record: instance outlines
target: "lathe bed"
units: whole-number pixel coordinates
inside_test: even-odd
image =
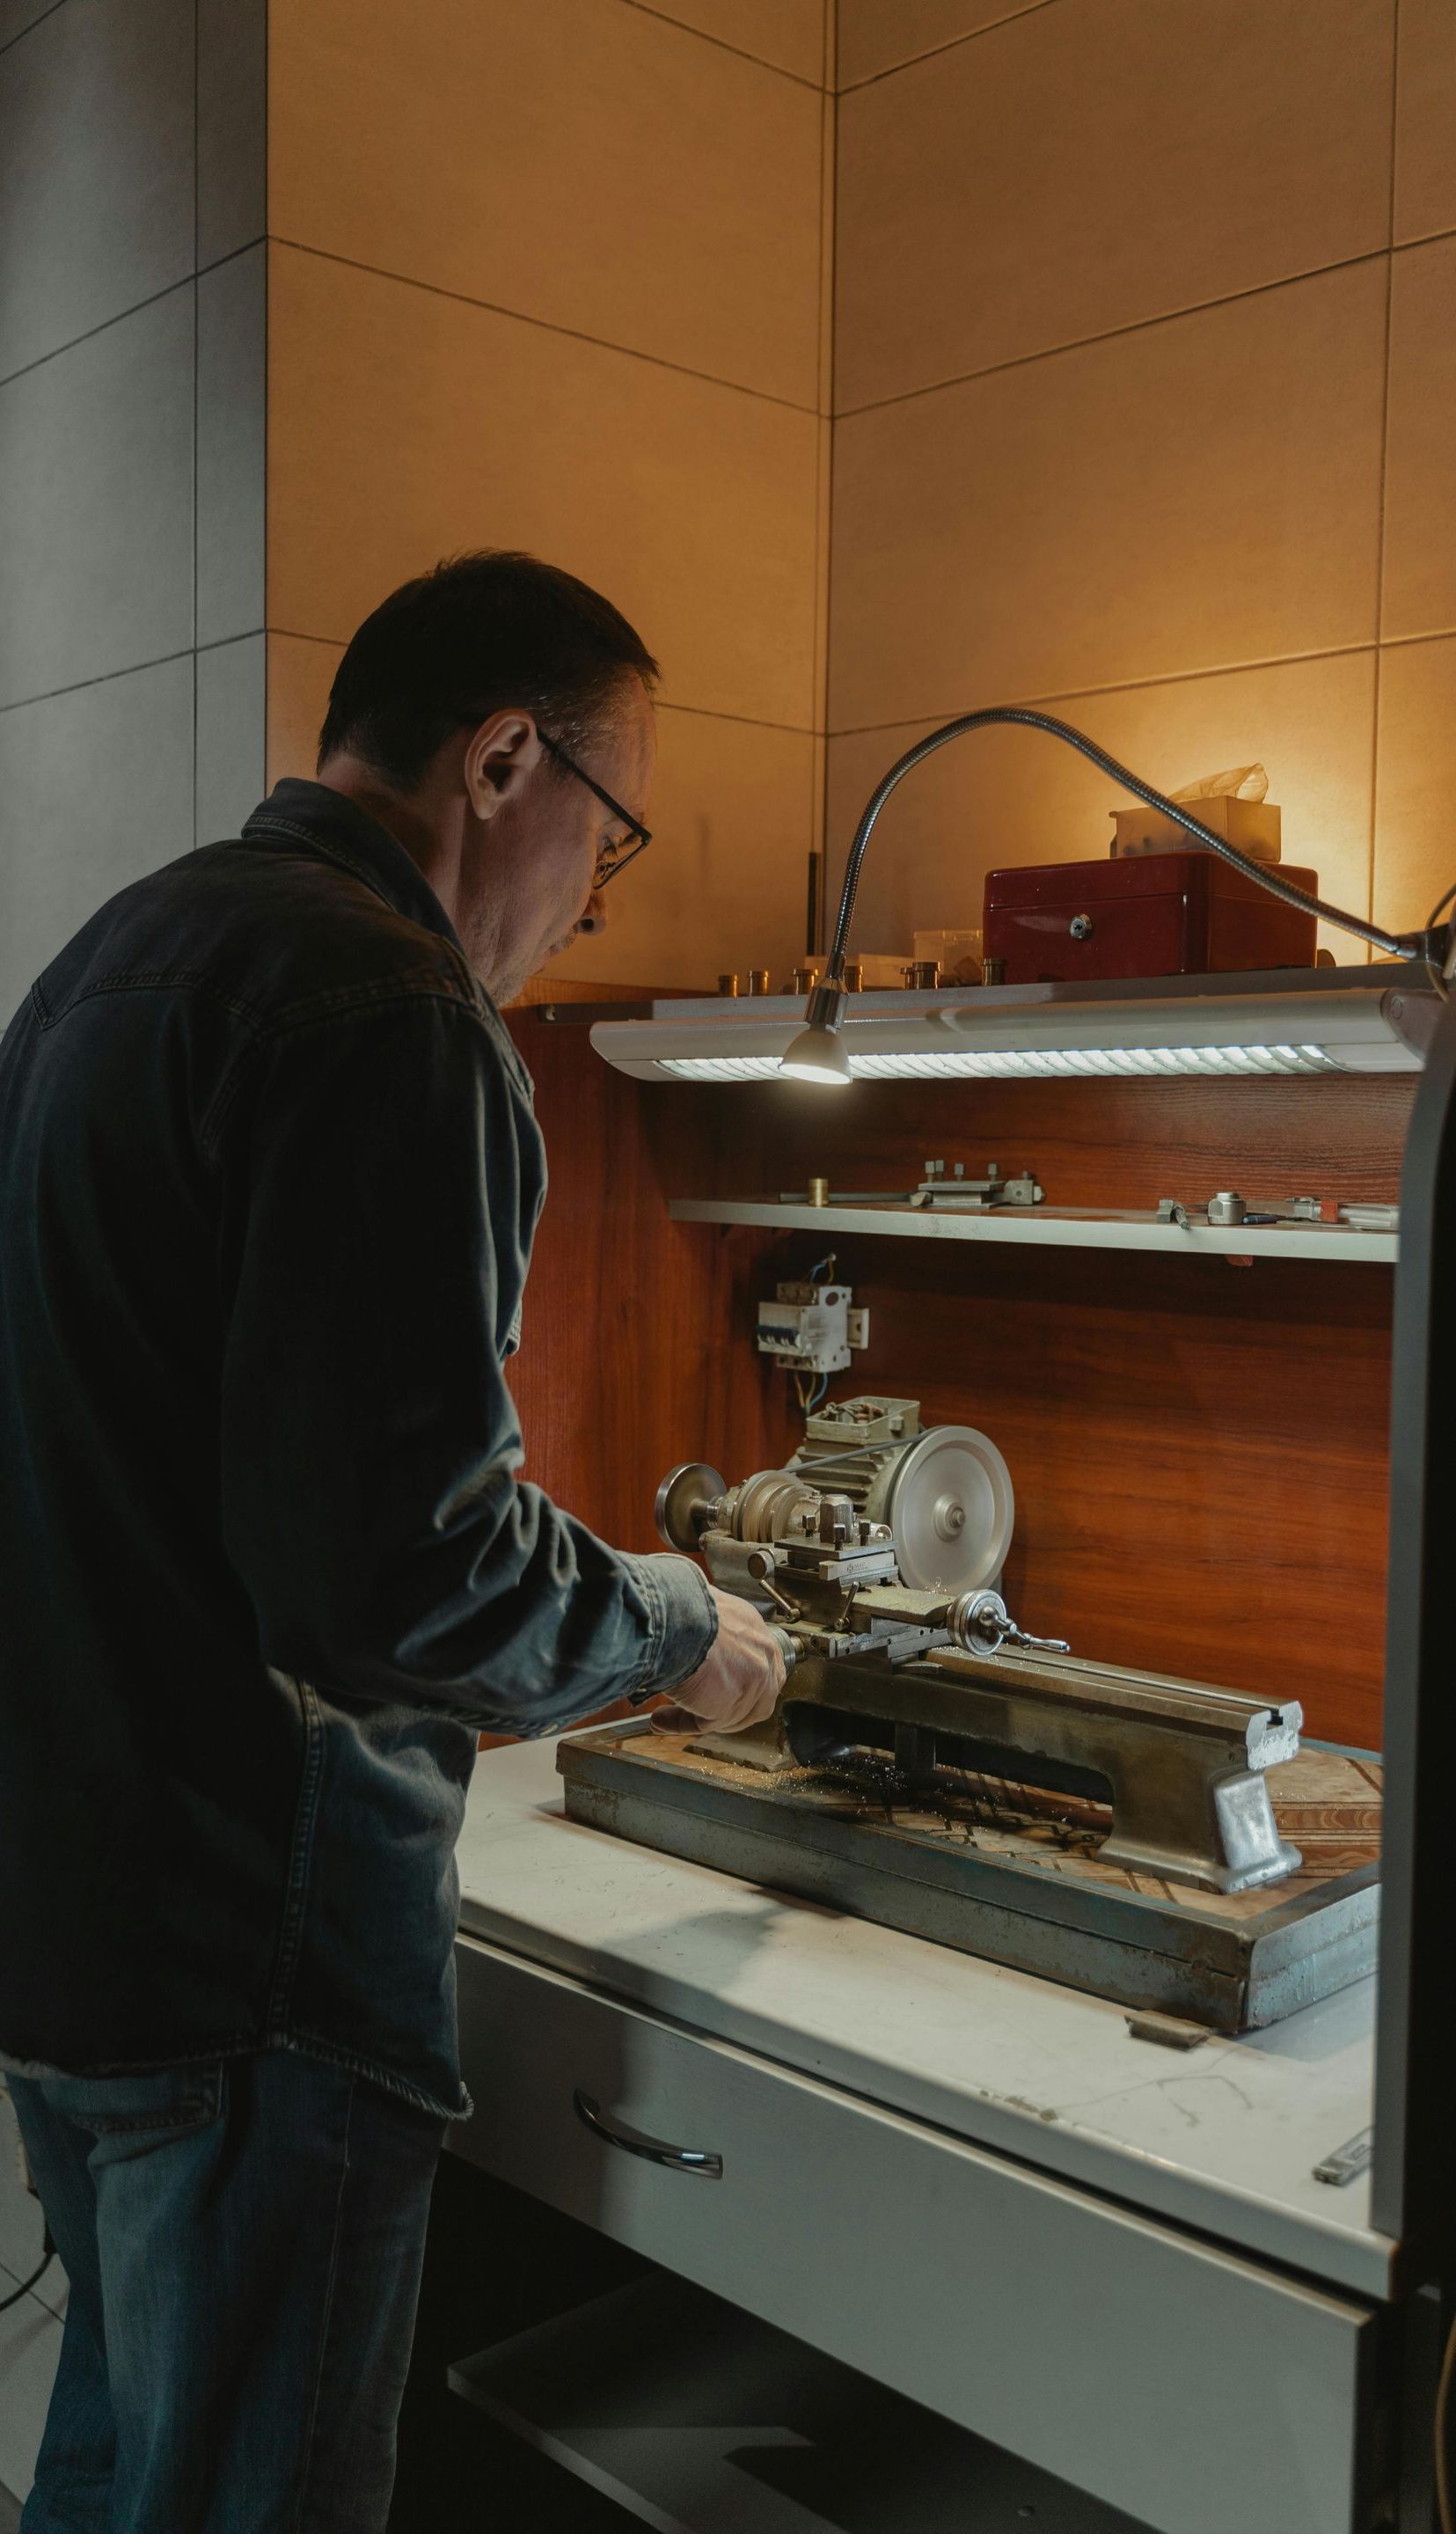
[[[1301,1869],[1271,1887],[1222,1895],[1099,1861],[1096,1806],[1048,1806],[1033,1790],[990,1781],[967,1803],[903,1801],[800,1769],[773,1776],[636,1720],[564,1740],[557,1755],[570,1818],[768,1887],[797,1894],[1122,2004],[1230,2033],[1265,2026],[1360,1978],[1373,1966],[1378,1913],[1380,1769],[1372,1762],[1307,1748],[1268,1776],[1278,1828],[1303,1853]]]

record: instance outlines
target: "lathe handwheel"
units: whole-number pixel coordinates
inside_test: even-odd
[[[661,1482],[655,1498],[654,1515],[657,1534],[667,1546],[688,1553],[697,1552],[706,1509],[725,1492],[726,1482],[722,1475],[704,1463],[682,1464],[668,1473]]]

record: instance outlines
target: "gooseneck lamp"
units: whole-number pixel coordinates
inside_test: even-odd
[[[922,738],[889,768],[867,803],[851,842],[827,968],[807,998],[806,1025],[786,1050],[778,1070],[787,1077],[827,1085],[846,1085],[854,1078],[841,1034],[846,1000],[845,962],[863,860],[878,818],[899,782],[936,750],[966,733],[992,725],[1018,725],[1044,732],[1075,749],[1116,783],[1180,825],[1194,840],[1282,900],[1351,934],[1391,957],[1431,961],[1449,981],[1456,961],[1456,923],[1436,924],[1410,934],[1393,933],[1298,888],[1270,868],[1251,861],[1200,819],[1185,804],[1178,803],[1131,771],[1083,733],[1055,716],[1024,706],[994,706],[958,716]],[[1434,910],[1437,917],[1455,891]]]

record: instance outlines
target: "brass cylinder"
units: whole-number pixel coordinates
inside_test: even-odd
[[[987,986],[1001,986],[1004,982],[1004,959],[998,957],[984,959],[982,969],[982,983]]]
[[[755,968],[748,971],[748,991],[751,996],[766,996],[770,990],[770,975],[768,969]]]
[[[846,963],[843,974],[843,980],[846,991],[852,993],[862,991],[863,967],[861,962],[851,961]]]
[[[907,989],[914,991],[934,991],[941,981],[939,962],[933,961],[914,961],[907,964],[903,972]]]
[[[737,972],[727,972],[719,975],[717,981],[718,995],[723,997],[731,997],[738,996],[740,993],[740,979]]]
[[[824,1207],[828,1204],[829,1184],[825,1176],[811,1176],[808,1183],[808,1202],[813,1207]]]
[[[792,991],[797,995],[806,996],[811,992],[817,981],[819,972],[816,968],[806,965],[799,965],[794,968]]]

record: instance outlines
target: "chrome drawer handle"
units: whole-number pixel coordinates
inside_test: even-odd
[[[608,2120],[597,2102],[578,2087],[574,2091],[573,2102],[577,2117],[588,2131],[605,2142],[662,2167],[706,2179],[722,2179],[723,2157],[710,2151],[677,2146],[652,2138],[623,2123]]]

